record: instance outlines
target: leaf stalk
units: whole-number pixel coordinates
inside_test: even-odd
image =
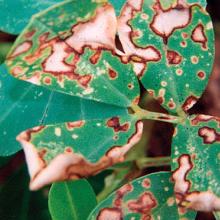
[[[142,120],[146,119],[149,120],[153,120],[166,122],[175,124],[182,123],[185,119],[185,118],[177,116],[167,114],[163,113],[153,112],[146,110],[145,110],[141,108],[137,105],[130,106],[134,112],[134,113],[138,118],[138,119]]]

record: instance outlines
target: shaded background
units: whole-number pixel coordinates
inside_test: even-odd
[[[216,116],[220,116],[220,4],[219,0],[208,0],[208,10],[211,16],[214,23],[216,40],[215,44],[216,48],[216,53],[215,62],[213,70],[208,86],[205,91],[202,97],[196,105],[190,110],[190,114],[198,113],[202,113]],[[145,134],[143,139],[138,147],[143,149],[139,151],[145,151],[148,156],[169,156],[170,154],[171,139],[173,131],[173,126],[169,124],[160,122],[150,121],[145,121]],[[4,158],[0,158],[0,189],[7,180],[12,184],[11,189],[11,193],[13,194],[15,189],[14,188],[18,187],[16,181],[11,183],[10,177],[12,173],[18,169],[24,162],[24,157],[22,152],[21,152],[12,157]],[[4,61],[5,55],[16,38],[16,36],[0,32],[0,63]],[[141,105],[145,108],[149,110],[155,111],[166,112],[157,102],[149,97],[147,93],[143,91]],[[141,173],[140,171],[134,172],[131,176],[127,177],[127,181],[140,175],[149,173],[160,170],[169,170],[169,167],[161,167],[159,168],[150,168],[146,169]],[[211,213],[199,213],[196,220],[210,220],[214,219]],[[31,194],[32,198],[30,201],[34,203],[33,198],[36,200],[36,196]],[[20,199],[16,197],[12,197],[11,200]],[[47,189],[44,189],[43,193],[46,195]],[[91,184],[94,180],[94,178],[91,178]],[[34,207],[34,211],[36,211],[38,207]],[[16,216],[9,219],[17,219]],[[46,219],[51,219],[48,215]],[[27,179],[26,184],[29,177],[24,177]],[[0,200],[0,207],[2,205]],[[105,174],[101,177],[104,178]],[[23,192],[20,194],[23,196]],[[1,211],[0,209],[0,217],[1,215]],[[41,220],[40,216],[38,219]],[[24,186],[27,188],[27,185]],[[7,193],[5,196],[7,197]]]

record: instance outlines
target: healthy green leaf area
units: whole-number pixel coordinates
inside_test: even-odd
[[[116,15],[119,16],[122,8],[123,6],[126,2],[126,0],[109,0],[109,3],[111,3],[115,10]]]
[[[172,166],[173,174],[173,178],[175,182],[175,192],[177,195],[177,200],[179,205],[197,210],[208,211],[220,210],[220,178],[219,174],[220,158],[219,144],[220,140],[220,129],[219,127],[220,119],[213,116],[201,115],[193,115],[188,118],[184,124],[179,124],[175,131],[172,144],[172,157],[173,161]]]
[[[86,219],[91,211],[96,205],[96,198],[94,193],[93,190],[90,185],[86,180],[82,179],[77,181],[57,183],[53,184],[50,190],[49,195],[49,209],[53,220],[71,220],[69,219],[76,220],[82,220]]]
[[[0,3],[0,12],[1,10],[0,17],[0,30],[13,34],[19,34],[24,28],[28,23],[31,16],[53,5],[63,1],[63,0],[33,0],[1,0]]]
[[[178,211],[178,208],[175,202],[175,197],[173,191],[173,185],[170,181],[171,175],[169,172],[162,172],[148,175],[137,179],[132,182],[125,185],[116,191],[108,197],[95,208],[89,216],[88,220],[101,220],[112,219],[117,220],[122,219],[126,220],[135,219],[135,220],[142,219],[178,220],[177,219],[191,220],[195,218],[195,213],[191,211],[187,213],[185,212],[182,213]]]

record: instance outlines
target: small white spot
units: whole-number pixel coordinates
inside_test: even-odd
[[[165,81],[161,81],[161,86],[166,87],[167,86],[167,82]]]
[[[78,135],[74,134],[72,136],[73,139],[77,139],[78,137]]]
[[[61,136],[61,128],[57,127],[55,129],[55,135],[59,137]]]
[[[213,25],[212,22],[208,22],[210,23],[207,23],[206,28],[208,30],[213,29]]]
[[[149,19],[149,15],[148,15],[144,13],[143,14],[142,12],[141,17],[143,20],[148,20]]]
[[[83,95],[87,95],[93,93],[94,89],[92,88],[88,88],[83,91]]]
[[[170,188],[166,187],[164,189],[166,192],[170,190],[168,189]]]
[[[173,206],[175,202],[174,198],[173,197],[169,197],[171,198],[168,198],[167,203],[168,206]]]

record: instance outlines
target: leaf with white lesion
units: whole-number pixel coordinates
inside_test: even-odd
[[[163,1],[150,0],[142,1],[128,0],[125,4],[119,17],[118,24],[118,32],[124,51],[124,60],[128,60],[134,64],[134,70],[148,92],[165,108],[169,111],[181,115],[189,110],[197,101],[202,94],[207,84],[211,72],[214,59],[214,34],[211,19],[209,15],[204,8],[199,5],[197,1],[173,1],[175,0]],[[204,6],[205,2],[200,2]]]
[[[219,127],[220,119],[214,116],[200,115],[192,115],[184,123],[177,126],[175,130],[172,145],[172,169],[173,173],[172,177],[174,181],[174,188],[176,195],[177,203],[181,206],[200,211],[216,211],[220,210],[220,179],[219,175],[220,157],[220,150],[219,146],[220,140],[220,129]]]
[[[139,85],[133,70],[132,64],[126,63],[116,54],[115,37],[117,29],[117,21],[114,9],[111,5],[105,1],[99,2],[85,0],[78,2],[72,1],[66,1],[34,16],[30,23],[16,41],[11,51],[8,55],[6,63],[11,74],[19,79],[43,86],[53,90],[88,99],[106,103],[123,107],[128,107],[133,104],[137,104],[139,99]]]
[[[21,133],[17,138],[24,150],[31,178],[30,189],[36,190],[47,184],[57,181],[72,179],[76,179],[93,175],[106,168],[124,160],[125,155],[141,138],[143,127],[143,123],[134,116],[130,115],[124,115],[101,120],[99,119],[78,121],[52,125],[36,127]]]
[[[153,219],[168,220],[166,219],[175,220],[180,219],[191,220],[195,219],[196,213],[191,211],[187,212],[186,210],[179,210],[175,202],[175,197],[173,191],[173,184],[171,181],[171,172],[161,172],[159,173],[155,173],[141,177],[123,186],[117,190],[109,196],[103,201],[93,210],[87,220],[104,220],[109,219],[113,220],[134,219]]]
[[[23,81],[17,80],[8,73],[5,65],[0,65],[0,108],[1,112],[0,121],[0,134],[2,138],[0,140],[0,156],[6,156],[11,155],[21,150],[20,145],[16,142],[15,138],[17,134],[30,127],[35,127],[33,126],[69,121],[91,119],[97,118],[101,119],[112,116],[125,114],[127,111],[126,109],[95,102],[88,100],[83,100],[80,98],[67,95],[47,90],[47,89],[33,85]]]

